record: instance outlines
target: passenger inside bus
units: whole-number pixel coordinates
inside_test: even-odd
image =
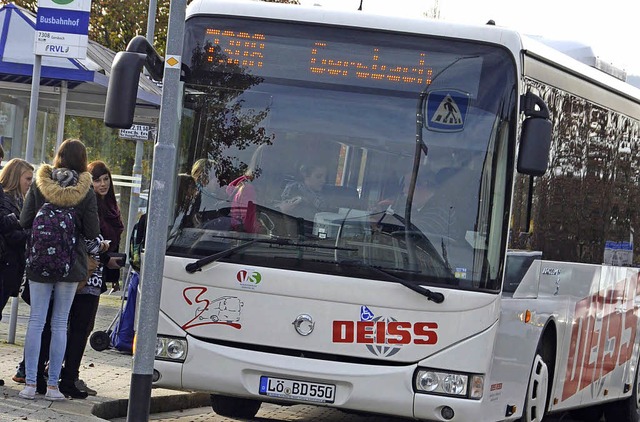
[[[191,169],[191,175],[196,183],[197,195],[193,209],[201,210],[205,209],[210,210],[216,209],[224,206],[227,201],[227,196],[225,190],[220,187],[215,172],[215,161],[210,159],[201,158],[195,161]]]
[[[264,231],[262,226],[258,218],[256,207],[258,204],[258,192],[254,183],[261,175],[262,171],[260,166],[265,145],[260,145],[253,153],[250,161],[244,173],[232,181],[226,188],[226,194],[231,206],[229,217],[230,217],[230,230],[249,233],[260,233]]]
[[[256,190],[252,183],[253,179],[253,172],[248,172],[231,182],[226,188],[231,204],[231,230],[252,233],[258,232],[255,204],[256,206]]]
[[[416,180],[415,187],[411,201],[411,223],[416,226],[425,234],[435,234],[446,236],[451,236],[451,228],[455,226],[455,209],[438,200],[436,193],[441,191],[442,184],[449,178],[451,172],[449,168],[439,170],[436,174],[428,173],[426,169],[419,170]],[[410,172],[403,176],[400,185],[402,191],[394,198],[388,198],[380,202],[378,206],[404,219],[412,173]],[[443,195],[456,195],[452,191]]]
[[[281,196],[282,201],[278,204],[278,208],[283,212],[287,214],[294,214],[307,220],[313,221],[316,213],[328,210],[328,204],[323,190],[327,179],[327,167],[321,164],[303,164],[300,169],[301,180],[291,182],[285,186]]]
[[[190,174],[182,173],[179,174],[177,179],[176,194],[179,199],[176,204],[175,215],[175,227],[181,229],[191,227],[196,227],[199,225],[198,208],[198,192],[194,178]]]

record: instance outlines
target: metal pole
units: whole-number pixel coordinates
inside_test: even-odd
[[[43,163],[45,160],[45,155],[46,139],[48,120],[48,111],[45,111],[44,116],[44,120],[42,133],[41,152],[40,157],[40,161],[38,162]]]
[[[137,211],[139,207],[139,199],[140,189],[137,187],[132,187],[130,191],[129,206],[127,225],[127,229],[126,233],[130,236],[134,226],[137,221]],[[149,3],[148,10],[147,29],[146,38],[150,45],[154,45],[155,20],[157,5],[156,0],[150,0]],[[136,145],[134,163],[132,171],[132,176],[141,178],[142,170],[142,158],[144,151],[144,141],[136,140]],[[125,253],[129,256],[129,242],[126,243]],[[144,69],[145,76],[147,73],[146,69]]]
[[[156,12],[157,6],[157,0],[149,0],[148,12],[147,27],[146,38],[150,45],[154,45],[155,21]]]
[[[136,187],[132,186],[130,192],[130,198],[127,225],[127,232],[130,237],[134,225],[137,221],[137,213],[139,206],[140,187]],[[132,170],[133,177],[141,181],[142,165],[142,158],[144,150],[144,141],[136,140],[135,161]],[[126,248],[125,252],[129,257],[129,242],[126,242]]]
[[[146,38],[149,44],[152,46],[154,45],[155,23],[155,19],[157,6],[157,0],[149,0],[148,11],[147,27]],[[146,68],[145,67],[143,70],[144,75],[150,76]]]
[[[33,154],[35,142],[35,132],[37,119],[38,103],[42,56],[40,55],[35,55],[33,69],[31,91],[28,122],[27,141],[25,156],[25,160],[31,164],[33,161]]]
[[[35,143],[35,136],[37,117],[38,103],[42,56],[36,54],[34,57],[34,63],[32,75],[31,93],[29,107],[27,142],[25,156],[25,160],[30,163],[33,163],[33,155]],[[13,298],[12,303],[9,324],[8,343],[14,343],[17,324],[18,310],[18,298]]]
[[[127,422],[140,422],[149,420],[151,390],[162,282],[169,218],[169,206],[175,177],[173,173],[176,154],[175,143],[177,139],[181,113],[179,107],[181,96],[180,76],[186,0],[172,0],[170,4],[169,24],[168,29],[158,136],[154,149],[149,208],[152,212],[148,213],[144,256],[141,274],[140,296],[136,332],[136,339],[127,416]]]
[[[20,297],[13,297],[12,299],[10,316],[9,325],[9,330],[7,342],[14,345],[15,341],[17,326],[17,322],[18,308]]]
[[[57,131],[56,144],[54,154],[59,148],[63,140],[64,134],[64,130],[66,115],[66,108],[68,89],[67,85],[67,81],[62,81],[61,86],[61,92],[59,108],[59,114]]]
[[[17,123],[13,125],[13,137],[11,145],[10,154],[11,158],[17,157],[21,157],[22,155],[21,151],[24,144],[23,128],[22,124],[17,124]],[[14,122],[23,122],[26,112],[26,105],[21,101],[16,104],[15,111],[15,115]]]
[[[139,199],[140,189],[136,187],[132,187],[130,191],[129,206],[127,225],[127,232],[130,237],[134,225],[137,223],[137,211],[139,207]],[[149,0],[147,26],[146,38],[150,45],[154,45],[155,20],[157,5],[157,0]],[[142,158],[144,151],[144,141],[136,140],[136,145],[134,163],[132,171],[132,176],[141,178],[142,170]],[[127,241],[125,251],[128,257],[129,255],[129,243]],[[143,73],[147,74],[146,68]]]

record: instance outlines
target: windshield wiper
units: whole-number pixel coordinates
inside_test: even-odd
[[[201,269],[206,265],[232,255],[253,245],[259,243],[283,246],[289,246],[322,249],[353,251],[357,251],[357,248],[350,248],[335,246],[324,245],[316,243],[309,243],[302,241],[294,241],[290,239],[282,238],[277,238],[273,239],[251,239],[237,245],[200,259],[186,265],[185,270],[190,273],[193,273]],[[239,240],[245,240],[242,238],[238,238],[226,236],[215,236],[215,237]]]
[[[208,256],[186,265],[185,270],[189,273],[193,273],[199,270],[204,266],[208,264],[231,255],[237,252],[247,248],[258,242],[258,239],[253,239],[233,247],[229,248],[217,253]]]
[[[340,264],[344,264],[358,266],[373,270],[390,278],[394,281],[426,297],[427,299],[436,303],[442,303],[446,297],[441,293],[432,291],[427,288],[411,282],[395,275],[391,272],[381,267],[368,264],[358,261],[341,261]]]

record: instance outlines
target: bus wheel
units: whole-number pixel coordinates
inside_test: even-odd
[[[531,373],[529,380],[523,414],[520,422],[541,422],[547,408],[547,401],[549,386],[549,373],[548,366],[538,352],[535,357]]]
[[[604,410],[605,418],[607,422],[636,422],[639,420],[638,415],[638,410],[640,407],[639,385],[640,379],[638,373],[640,366],[636,368],[635,380],[631,396],[619,401],[616,401],[605,405]]]
[[[602,418],[603,410],[602,406],[592,406],[570,411],[569,414],[572,419],[570,420],[578,420],[584,422],[600,422]],[[619,422],[615,418],[614,421]]]
[[[211,394],[210,397],[211,405],[214,412],[218,415],[233,418],[238,418],[251,419],[256,415],[260,408],[261,402],[256,400],[234,397]]]

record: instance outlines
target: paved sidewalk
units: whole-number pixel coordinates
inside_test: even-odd
[[[133,356],[110,349],[99,352],[94,350],[88,344],[79,375],[90,387],[98,391],[98,395],[84,400],[69,399],[62,402],[51,402],[38,395],[34,401],[25,400],[18,397],[18,392],[23,388],[22,384],[15,383],[11,378],[15,373],[17,365],[21,360],[29,310],[29,306],[20,300],[15,344],[7,344],[11,306],[11,300],[5,307],[0,325],[0,377],[5,383],[4,387],[0,387],[0,421],[45,421],[68,422],[101,421],[126,416]],[[163,389],[153,389],[151,401],[151,413],[206,405],[207,399],[204,394],[189,394]],[[122,297],[102,295],[94,330],[107,330],[120,309]]]

